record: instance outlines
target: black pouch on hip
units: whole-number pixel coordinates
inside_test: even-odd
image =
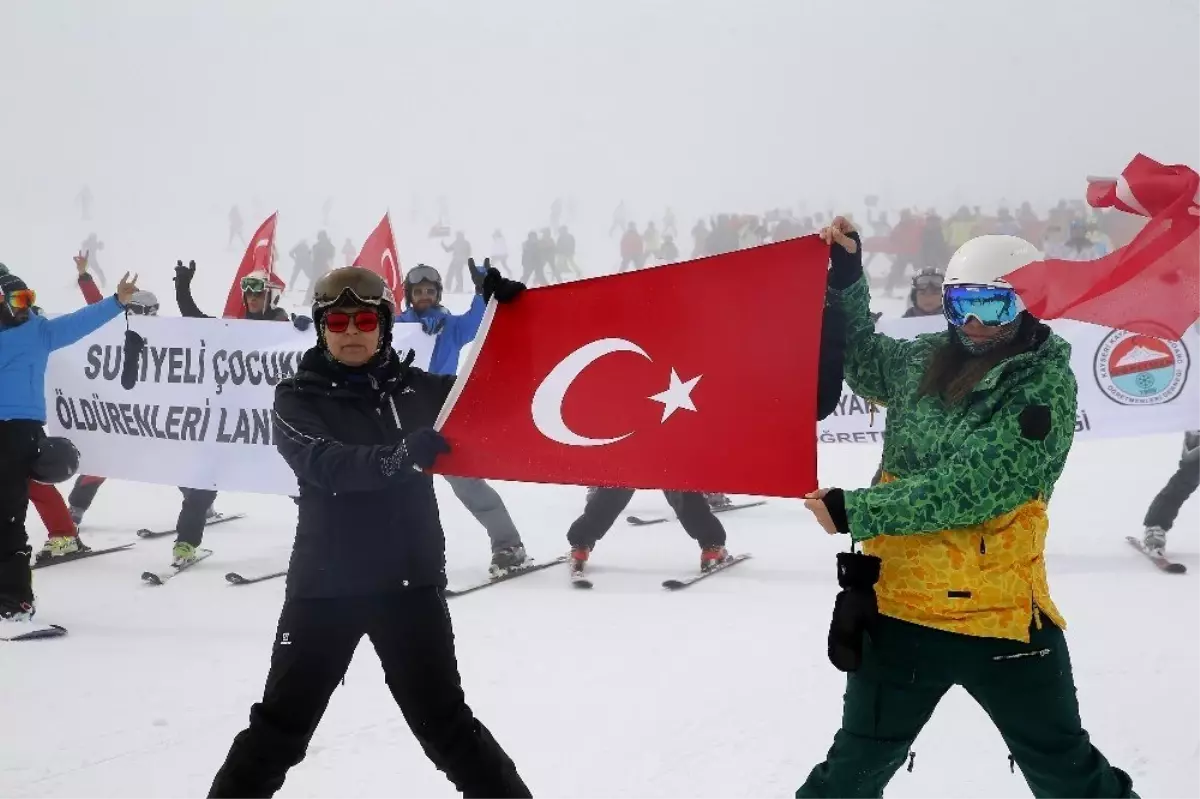
[[[870,630],[878,616],[877,599],[874,588],[880,577],[881,561],[878,557],[850,551],[837,554],[838,582],[842,589],[836,597],[828,639],[828,656],[834,666],[845,673],[855,671],[862,665],[863,635]]]

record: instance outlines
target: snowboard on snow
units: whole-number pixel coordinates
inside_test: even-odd
[[[230,514],[221,514],[219,513],[205,520],[205,527],[211,526],[238,519],[244,518],[246,514],[242,513]],[[141,538],[156,538],[171,535],[175,535],[177,531],[174,528],[166,530],[154,530],[144,528],[137,530],[137,535]]]
[[[67,628],[52,624],[44,624],[30,620],[28,621],[0,621],[0,641],[13,642],[60,637],[67,634]]]

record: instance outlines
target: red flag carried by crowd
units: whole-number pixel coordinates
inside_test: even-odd
[[[386,214],[364,243],[352,266],[368,269],[382,276],[395,297],[403,297],[402,272],[398,259],[397,250],[390,221],[390,214]]]
[[[282,289],[287,285],[273,272],[274,260],[277,211],[261,224],[251,239],[231,285],[223,313],[224,318],[241,318],[244,309],[243,296],[240,284],[243,277],[257,270],[266,271]]]
[[[1079,262],[1053,259],[1032,263],[1006,276],[1032,314],[1042,319],[1068,318],[1160,338],[1179,339],[1200,316],[1200,175],[1184,165],[1163,165],[1139,153],[1117,179],[1090,179],[1087,199],[1094,208],[1112,208],[1146,217],[1150,220],[1128,245],[1096,260]]]
[[[477,346],[438,422],[454,451],[438,459],[436,472],[536,482],[799,497],[817,487],[815,434],[819,346],[829,248],[815,235],[690,262],[529,290],[510,305],[490,304]]]

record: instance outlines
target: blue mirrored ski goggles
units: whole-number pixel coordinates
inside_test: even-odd
[[[1015,291],[1010,288],[957,284],[943,287],[943,312],[950,324],[957,327],[964,325],[972,316],[985,326],[998,326],[1008,324],[1014,321],[1023,309],[1023,305]]]

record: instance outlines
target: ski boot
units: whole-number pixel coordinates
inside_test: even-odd
[[[82,508],[74,506],[69,506],[69,514],[72,521],[77,527],[81,524],[87,508]]]
[[[714,510],[731,506],[733,503],[725,493],[709,493],[704,496],[710,508]]]
[[[220,518],[221,514],[215,510],[215,505],[210,505],[206,511],[205,518],[205,522],[209,523],[216,519]]]
[[[570,555],[570,572],[572,578],[581,578],[584,574],[585,568],[589,558],[591,547],[573,546]]]
[[[494,577],[498,577],[527,565],[528,559],[524,547],[519,545],[505,548],[493,552],[489,572]]]
[[[712,546],[702,548],[701,553],[700,568],[703,573],[722,563],[730,559],[730,554],[725,546]]]
[[[90,548],[83,544],[77,535],[71,536],[50,536],[35,557],[35,562],[39,563],[53,558],[81,552],[87,552]]]
[[[24,602],[6,597],[0,597],[0,623],[9,622],[26,622],[31,620],[36,611],[33,602]]]
[[[173,559],[171,565],[173,568],[182,568],[190,565],[197,560],[197,550],[195,546],[185,542],[175,542],[172,552]]]
[[[1167,532],[1162,527],[1155,526],[1145,528],[1143,535],[1143,545],[1145,549],[1153,555],[1161,557],[1165,555],[1165,548]]]

